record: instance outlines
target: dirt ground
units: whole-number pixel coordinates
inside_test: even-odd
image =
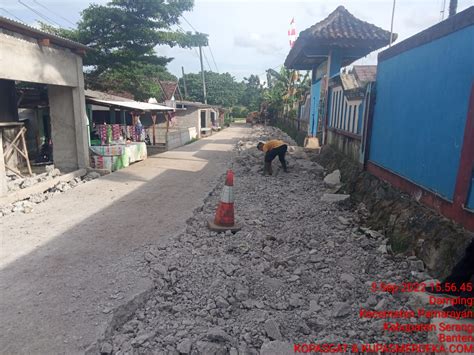
[[[185,222],[217,183],[220,176],[226,169],[234,147],[239,138],[248,134],[249,128],[240,125],[170,152],[151,157],[128,168],[70,189],[28,209],[28,213],[13,213],[0,218],[0,315],[0,354],[68,354],[83,353],[91,344],[103,336],[113,317],[113,310],[147,291],[154,286],[141,250],[146,244],[159,245],[185,227]]]
[[[392,255],[384,235],[361,226],[364,213],[363,205],[355,208],[346,202],[331,202],[327,194],[334,193],[337,187],[330,187],[322,181],[326,173],[322,167],[306,158],[304,151],[292,149],[288,156],[291,171],[284,173],[275,159],[273,176],[262,176],[263,155],[255,148],[257,141],[279,137],[292,145],[292,140],[278,129],[257,127],[248,138],[242,140],[236,147],[233,160],[235,205],[237,220],[243,227],[238,233],[214,233],[207,228],[207,220],[212,219],[223,187],[224,175],[203,203],[186,222],[186,230],[166,239],[166,243],[156,243],[141,249],[146,269],[154,283],[154,289],[129,309],[120,309],[99,347],[103,354],[262,354],[266,355],[293,354],[293,343],[298,342],[369,344],[374,342],[399,343],[414,343],[426,341],[426,334],[383,331],[384,320],[360,318],[359,309],[371,311],[389,310],[409,311],[417,308],[416,299],[401,293],[393,294],[374,289],[373,283],[425,280],[430,277],[423,272],[423,263],[415,258]],[[406,324],[430,322],[427,318],[402,320]]]

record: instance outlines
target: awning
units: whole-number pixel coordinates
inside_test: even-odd
[[[87,101],[99,105],[104,105],[110,107],[115,107],[135,110],[140,111],[173,111],[174,108],[166,106],[161,105],[142,102],[132,101],[123,101],[103,100],[89,97],[85,97]]]

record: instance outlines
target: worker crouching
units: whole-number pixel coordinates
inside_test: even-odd
[[[271,140],[266,143],[260,142],[258,143],[257,148],[265,153],[264,164],[264,175],[269,174],[267,175],[272,175],[272,162],[277,155],[280,162],[284,171],[284,172],[288,172],[285,157],[288,147],[286,143],[280,140]]]

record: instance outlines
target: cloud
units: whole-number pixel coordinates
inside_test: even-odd
[[[429,27],[437,23],[440,19],[440,15],[434,15],[433,13],[423,16],[415,16],[405,17],[403,20],[403,24],[407,29],[414,30],[421,30]]]
[[[269,55],[273,55],[283,53],[284,49],[281,43],[283,40],[274,34],[265,34],[249,33],[242,35],[238,35],[234,37],[234,45],[238,47],[248,48],[252,48],[256,50],[259,54]]]

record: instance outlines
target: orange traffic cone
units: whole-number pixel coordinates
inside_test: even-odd
[[[208,221],[209,228],[213,231],[221,232],[229,230],[233,232],[236,232],[242,228],[235,224],[234,211],[234,204],[233,185],[234,175],[233,171],[229,169],[227,173],[225,185],[222,192],[221,197],[215,216],[214,221]]]

